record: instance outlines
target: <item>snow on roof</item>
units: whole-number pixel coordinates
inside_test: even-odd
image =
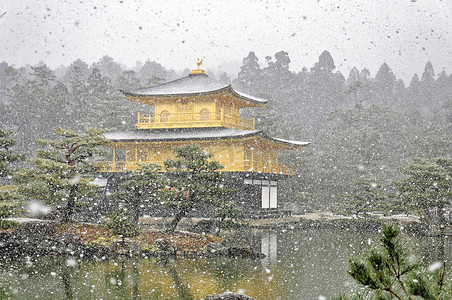
[[[158,85],[153,87],[147,88],[138,89],[129,91],[121,91],[127,96],[170,96],[188,94],[198,94],[207,93],[220,90],[229,86],[226,84],[222,84],[212,79],[204,74],[190,74],[190,75],[176,80]]]
[[[303,147],[309,145],[309,142],[294,141],[268,137],[260,130],[246,130],[218,127],[213,127],[209,128],[196,128],[174,129],[168,129],[138,130],[127,132],[120,132],[106,133],[105,136],[108,140],[115,142],[135,142],[148,141],[152,142],[179,141],[212,140],[241,138],[254,136],[258,136],[272,141],[290,146],[299,147]]]
[[[129,132],[120,132],[106,133],[105,137],[112,141],[165,141],[188,140],[200,140],[223,139],[237,138],[256,135],[262,131],[256,130],[243,130],[218,127],[211,128],[201,128],[179,129],[157,130],[137,130]]]
[[[246,99],[244,100],[248,99],[252,100],[256,102],[259,102],[263,104],[269,101],[268,100],[268,99],[261,98],[249,95],[245,93],[235,90],[233,90],[235,93],[244,98]]]
[[[269,138],[275,141],[287,144],[289,144],[297,146],[302,146],[300,147],[306,146],[310,144],[310,142],[304,142],[300,141],[288,140],[276,138]]]
[[[158,85],[153,87],[137,89],[129,91],[120,90],[124,95],[129,96],[140,97],[144,96],[151,97],[168,97],[192,95],[197,95],[208,94],[227,90],[236,97],[248,102],[260,104],[264,104],[269,101],[266,99],[255,97],[233,89],[231,85],[220,83],[204,74],[190,74],[190,75],[176,80]]]

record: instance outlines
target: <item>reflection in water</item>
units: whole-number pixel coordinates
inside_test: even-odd
[[[189,287],[181,281],[181,279],[175,268],[173,264],[172,258],[162,258],[164,259],[159,259],[158,262],[162,265],[167,268],[171,276],[173,283],[175,287],[178,292],[179,298],[182,300],[190,300],[194,299],[194,298]]]
[[[10,294],[16,299],[94,299],[200,299],[209,294],[214,294],[226,291],[241,291],[257,299],[301,299],[318,299],[321,295],[328,299],[341,292],[348,292],[356,286],[347,274],[348,261],[350,257],[359,255],[375,244],[377,235],[343,231],[319,230],[309,230],[294,232],[264,232],[252,235],[256,243],[255,247],[268,255],[266,260],[215,258],[165,260],[159,259],[132,259],[94,260],[42,257],[35,260],[20,258],[10,261],[0,260],[0,296]],[[441,259],[452,260],[451,240],[446,238],[410,238],[410,243],[427,264]]]
[[[277,262],[277,234],[274,232],[265,232],[267,233],[262,233],[261,242],[261,253],[265,254],[266,256],[262,261],[262,266],[267,266],[271,264],[276,264]]]
[[[73,300],[72,287],[71,289],[70,279],[71,275],[67,267],[62,267],[62,280],[64,288],[65,299],[69,300]]]

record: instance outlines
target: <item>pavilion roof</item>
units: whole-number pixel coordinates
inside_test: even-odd
[[[155,130],[138,130],[126,132],[120,132],[106,133],[105,137],[109,140],[116,142],[127,142],[150,141],[150,142],[157,141],[161,141],[202,140],[222,139],[233,138],[241,138],[255,135],[259,133],[259,130],[243,130],[220,127],[212,127],[208,128],[165,129]]]
[[[127,91],[121,90],[122,93],[126,96],[137,97],[160,98],[181,96],[181,97],[205,95],[219,93],[227,91],[239,99],[256,104],[264,105],[269,101],[266,99],[255,97],[233,89],[231,85],[219,83],[219,82],[211,78],[205,74],[189,74],[188,76],[172,81],[148,88],[144,88]]]
[[[309,145],[309,142],[305,142],[279,139],[266,136],[261,130],[244,130],[220,127],[212,127],[208,128],[193,128],[181,129],[139,130],[124,132],[118,132],[106,133],[105,136],[108,140],[115,142],[158,142],[181,141],[194,141],[228,139],[244,138],[258,136],[262,138],[276,143],[295,148],[303,147]]]

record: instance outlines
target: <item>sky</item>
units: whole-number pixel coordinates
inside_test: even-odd
[[[452,72],[452,0],[341,0],[288,0],[284,1],[236,0],[221,1],[193,0],[77,0],[0,0],[0,60],[19,67],[28,64],[36,64],[41,61],[53,68],[69,64],[79,58],[90,64],[109,54],[116,61],[131,68],[139,61],[143,62],[149,59],[177,71],[196,68],[197,57],[204,59],[204,68],[208,70],[225,71],[235,78],[244,57],[251,51],[255,51],[262,68],[266,65],[265,58],[283,50],[289,53],[291,60],[290,69],[296,73],[304,67],[311,68],[324,50],[330,51],[335,61],[336,66],[346,77],[353,66],[370,69],[372,77],[383,62],[387,63],[398,77],[404,79],[407,84],[414,73],[421,74],[427,61],[431,61],[437,74],[445,69],[448,74]]]

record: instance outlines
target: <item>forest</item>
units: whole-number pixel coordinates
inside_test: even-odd
[[[289,151],[280,156],[281,163],[295,165],[296,175],[281,184],[280,197],[285,208],[300,213],[316,210],[329,210],[342,213],[355,214],[370,212],[395,213],[409,213],[411,208],[401,204],[401,190],[399,186],[410,174],[408,166],[441,158],[452,159],[452,74],[436,69],[427,61],[423,74],[414,74],[409,84],[398,78],[387,64],[383,63],[376,74],[371,74],[369,70],[353,68],[345,75],[336,69],[334,58],[325,50],[313,64],[296,73],[290,69],[290,58],[288,52],[280,51],[261,62],[252,51],[246,56],[238,74],[214,74],[206,70],[209,76],[223,83],[231,83],[235,89],[252,95],[269,99],[269,106],[273,109],[261,108],[241,113],[256,120],[256,128],[264,130],[268,135],[294,140],[308,141],[312,143],[304,151]],[[120,91],[156,85],[188,75],[189,68],[179,74],[153,61],[139,62],[131,69],[107,56],[90,65],[79,59],[69,65],[51,69],[43,63],[33,66],[16,67],[5,62],[0,63],[0,128],[13,131],[13,137],[17,143],[14,150],[32,159],[39,147],[35,140],[56,138],[56,128],[62,128],[81,132],[93,127],[107,131],[133,130],[138,110],[149,110],[125,99]]]

